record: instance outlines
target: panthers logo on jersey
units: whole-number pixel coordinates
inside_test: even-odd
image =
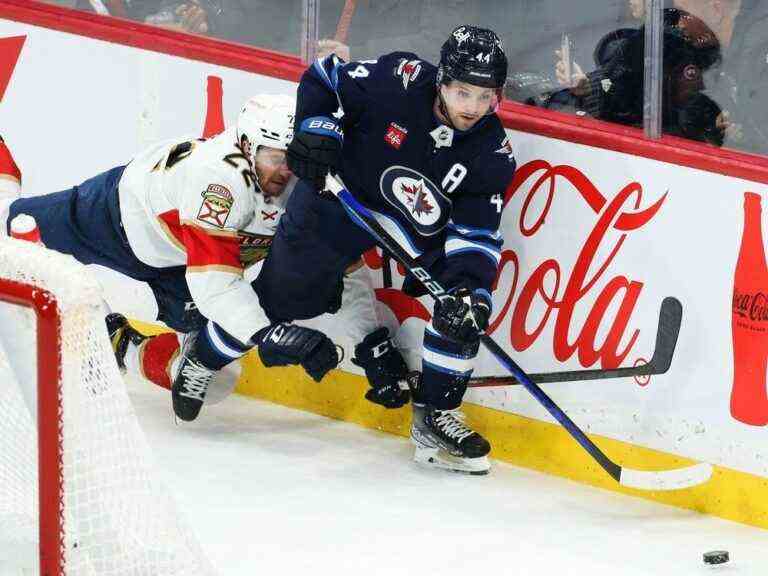
[[[232,194],[227,187],[219,184],[210,184],[206,190],[202,192],[203,200],[202,204],[198,212],[197,219],[201,221],[219,228],[224,228],[234,203],[234,199]]]
[[[382,175],[380,181],[380,189],[384,197],[395,207],[411,222],[418,233],[423,236],[429,236],[439,233],[445,226],[450,215],[451,207],[451,201],[442,193],[438,187],[425,176],[414,170],[400,166],[394,166],[387,169]]]

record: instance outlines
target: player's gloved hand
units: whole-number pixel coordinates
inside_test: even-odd
[[[336,367],[339,362],[339,358],[336,346],[330,339],[321,332],[308,328],[291,324],[280,323],[261,330],[251,339],[258,347],[258,352],[265,367],[276,366],[301,365],[310,377],[319,383],[327,372]]]
[[[355,346],[355,354],[351,362],[364,369],[371,389],[366,392],[365,399],[388,408],[399,408],[408,403],[410,396],[409,389],[402,389],[400,383],[405,381],[408,371],[402,356],[389,337],[388,328],[382,327],[366,336],[363,341]]]
[[[338,172],[341,164],[342,132],[337,122],[333,118],[322,116],[318,116],[305,119],[289,145],[286,152],[288,167],[298,178],[311,181],[318,191],[324,189],[326,176],[330,170]]]
[[[447,297],[438,302],[435,307],[432,323],[435,330],[446,337],[459,342],[470,344],[477,342],[480,334],[487,327],[490,314],[490,305],[486,298],[465,288],[460,288]]]

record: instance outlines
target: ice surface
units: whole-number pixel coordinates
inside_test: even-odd
[[[548,574],[600,576],[633,575],[676,576],[713,574],[768,575],[768,532],[551,477],[497,462],[488,477],[468,477],[419,467],[411,461],[411,447],[406,439],[235,395],[218,406],[206,407],[197,423],[175,425],[167,393],[139,380],[129,382],[137,413],[155,449],[156,458],[213,563],[223,576],[316,575],[341,576],[406,575]],[[730,550],[731,563],[716,567],[703,565],[702,553],[715,549]]]

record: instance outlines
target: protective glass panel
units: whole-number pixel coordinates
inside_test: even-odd
[[[42,0],[48,3],[81,10],[130,19],[161,27],[260,47],[292,54],[299,54],[302,25],[302,0]]]
[[[584,0],[576,2],[522,0],[515,3],[515,13],[506,20],[515,23],[514,28],[505,34],[512,67],[505,94],[512,100],[545,108],[637,127],[643,125],[643,62],[644,36],[642,0]]]
[[[321,3],[320,38],[345,41],[354,60],[375,58],[384,53],[398,50],[414,52],[423,59],[434,63],[438,62],[440,47],[451,30],[459,24],[468,24],[491,28],[503,39],[509,63],[509,75],[504,98],[532,105],[642,127],[643,81],[642,0],[581,0],[574,2],[559,0],[483,0],[472,2],[457,0],[428,0],[404,2],[358,2],[349,28],[344,28],[344,7],[350,3],[340,0],[328,0]]]
[[[768,3],[764,0],[671,0],[665,12],[664,55],[664,131],[669,134],[743,151],[764,154],[768,152],[768,110],[764,93],[768,84]]]

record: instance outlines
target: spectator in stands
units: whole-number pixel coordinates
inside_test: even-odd
[[[530,10],[520,15],[499,14],[496,20],[512,19],[511,29],[502,32],[512,65],[504,96],[511,100],[542,106],[546,100],[547,95],[561,88],[570,87],[585,75],[582,68],[592,55],[592,50],[598,41],[609,32],[621,28],[638,28],[643,22],[638,19],[637,0],[580,0],[576,2],[564,2],[560,0],[518,0],[510,4],[517,6],[530,2]],[[562,71],[558,76],[552,66],[554,53],[557,61],[562,60],[561,48],[569,45],[570,74],[566,74],[565,64],[561,64]],[[509,10],[506,3],[502,3],[502,9]]]
[[[46,2],[117,17],[123,17],[170,29],[196,34],[214,36],[222,39],[248,43],[254,40],[252,32],[248,29],[248,19],[251,13],[247,0],[45,0]]]
[[[768,108],[764,104],[763,96],[768,92],[768,4],[762,0],[674,0],[674,6],[698,18],[711,30],[720,45],[722,58],[714,65],[702,71],[703,88],[701,92],[721,109],[715,121],[716,131],[721,132],[723,145],[742,149],[746,151],[768,153]],[[577,63],[571,63],[572,75],[567,78],[565,62],[558,50],[555,69],[557,81],[562,87],[574,87],[587,78]],[[628,11],[635,19],[643,16],[643,2],[629,0]],[[710,103],[709,109],[714,110]]]
[[[724,129],[717,121],[722,109],[704,91],[704,73],[721,61],[721,47],[717,37],[704,21],[682,10],[667,8],[664,12],[664,49],[662,113],[662,124],[665,132],[716,145],[723,145]],[[598,118],[627,125],[642,126],[643,119],[644,43],[645,28],[622,28],[608,34],[598,44],[593,54],[597,68],[580,79],[576,85],[562,90],[558,90],[547,96],[543,105],[548,108],[585,114]]]
[[[645,4],[644,0],[628,0],[627,11],[628,9],[628,15],[639,22],[643,21],[645,10]]]
[[[723,110],[718,120],[725,133],[725,145],[751,152],[768,153],[768,108],[765,104],[765,96],[768,92],[768,3],[762,0],[675,0],[676,4],[702,19],[717,35],[723,49],[722,65],[711,70],[706,80],[706,92]]]
[[[350,62],[350,47],[345,43],[332,39],[322,39],[318,41],[316,57],[320,59],[324,58],[330,54],[334,53],[346,62]]]
[[[561,49],[555,50],[556,65],[555,63],[555,75],[560,86],[567,87],[572,87],[577,85],[581,81],[586,78],[586,75],[577,61],[573,60],[566,62],[566,56]],[[641,27],[644,21],[645,5],[644,0],[625,0],[625,4],[621,9],[619,17],[619,28]]]

